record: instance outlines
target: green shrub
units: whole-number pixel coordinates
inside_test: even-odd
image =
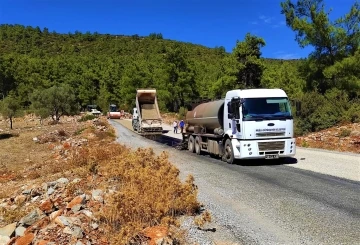
[[[79,135],[87,128],[83,128],[76,130],[74,133],[74,135]]]
[[[325,95],[315,92],[309,92],[304,94],[300,100],[302,104],[300,112],[300,116],[295,118],[295,128],[294,130],[296,135],[300,135],[325,129],[336,125],[342,122],[358,122],[360,119],[360,105],[358,100],[354,100],[350,101],[346,92],[336,89],[331,89],[326,92]]]
[[[346,137],[350,136],[351,132],[351,130],[349,129],[341,129],[339,135],[339,137],[343,138],[341,137]]]
[[[302,142],[301,146],[305,148],[309,147],[309,145],[307,141],[305,140],[303,141]]]
[[[95,119],[96,118],[98,118],[96,116],[91,114],[88,114],[83,116],[77,121],[82,122]]]
[[[185,118],[186,114],[188,110],[184,107],[180,107],[178,115],[178,119],[180,119],[180,120]]]
[[[353,99],[349,104],[349,108],[346,112],[344,116],[345,120],[353,123],[357,123],[360,122],[360,99]]]

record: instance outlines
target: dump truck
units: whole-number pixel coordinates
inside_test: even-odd
[[[109,110],[107,114],[107,118],[110,119],[122,119],[120,118],[124,115],[123,111],[119,111],[116,105],[114,104],[110,104],[109,106]]]
[[[289,100],[287,95],[282,89],[246,89],[242,90],[232,90],[227,92],[224,99],[206,102],[195,105],[187,113],[185,117],[185,133],[183,133],[183,143],[189,151],[199,155],[206,151],[213,157],[218,157],[227,163],[232,164],[239,159],[277,159],[282,160],[288,157],[294,156],[296,152],[296,144],[293,131],[293,117]]]
[[[156,89],[137,89],[136,98],[136,107],[133,111],[132,126],[135,131],[139,134],[144,135],[161,135],[163,131],[162,120],[158,106],[156,91]]]

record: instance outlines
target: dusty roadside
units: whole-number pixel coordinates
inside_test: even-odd
[[[355,244],[358,240],[358,227],[360,223],[359,214],[360,183],[346,179],[341,179],[328,175],[292,167],[298,164],[285,164],[281,165],[258,161],[253,164],[226,164],[219,160],[208,157],[191,154],[187,151],[180,151],[168,145],[144,138],[129,130],[111,119],[110,123],[116,128],[117,141],[124,143],[133,148],[142,147],[152,147],[158,154],[164,151],[168,152],[171,160],[180,170],[183,177],[189,174],[194,174],[195,182],[199,189],[199,199],[211,214],[212,222],[208,224],[206,231],[190,228],[189,233],[202,244],[328,244]],[[310,160],[309,165],[313,165]]]
[[[0,150],[2,165],[0,180],[0,244],[35,244],[40,245],[52,242],[59,244],[121,244],[131,241],[135,244],[154,244],[160,240],[165,244],[185,244],[185,231],[180,229],[177,220],[183,215],[196,215],[201,207],[196,198],[197,191],[190,175],[185,183],[178,179],[178,171],[168,160],[166,154],[156,155],[149,149],[132,150],[114,142],[114,131],[105,118],[83,121],[79,121],[80,117],[63,118],[60,124],[50,126],[46,120],[42,126],[33,116],[15,119],[14,130],[8,130],[5,121],[0,121]],[[198,216],[196,220],[206,222],[206,212],[204,216]]]

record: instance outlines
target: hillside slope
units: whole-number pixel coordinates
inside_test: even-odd
[[[351,124],[346,124],[333,127],[317,132],[311,133],[301,137],[297,137],[297,145],[302,147],[317,148],[338,151],[343,152],[347,152],[360,153],[360,123],[353,123]]]
[[[134,100],[134,94],[136,87],[154,87],[159,90],[160,106],[162,110],[175,109],[186,101],[201,97],[214,97],[212,85],[222,76],[227,65],[223,58],[229,55],[223,47],[209,48],[199,45],[171,40],[164,40],[160,34],[151,34],[146,37],[117,35],[118,36],[95,33],[77,33],[61,34],[36,27],[27,27],[20,25],[0,25],[0,92],[5,94],[14,89],[22,99],[23,106],[29,105],[28,96],[35,88],[45,88],[55,84],[66,83],[74,88],[80,103],[84,106],[88,104],[99,104],[104,111],[110,101],[119,104],[126,110],[132,107]],[[283,62],[271,59],[265,61],[279,67]],[[174,92],[180,100],[174,104]],[[175,73],[177,77],[171,77],[170,72]]]

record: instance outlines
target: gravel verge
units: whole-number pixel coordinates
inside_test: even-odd
[[[269,161],[264,164],[259,162],[255,165],[229,165],[206,156],[199,156],[175,149],[149,140],[137,135],[114,121],[110,121],[117,131],[118,142],[126,144],[134,148],[141,147],[153,147],[155,154],[164,151],[169,152],[170,161],[180,169],[180,177],[185,178],[188,174],[192,174],[199,189],[198,199],[205,204],[205,208],[210,211],[213,221],[208,228],[216,228],[215,232],[199,230],[191,226],[191,219],[185,219],[183,225],[190,228],[189,237],[201,244],[357,244],[360,240],[357,227],[360,227],[360,182],[348,180],[338,178],[284,165],[271,165]]]

